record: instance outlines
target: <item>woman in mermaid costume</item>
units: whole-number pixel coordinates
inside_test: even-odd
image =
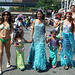
[[[33,41],[31,45],[30,52],[28,57],[27,62],[28,63],[32,64],[32,68],[38,71],[45,70],[47,69],[47,63],[48,65],[45,51],[45,45],[46,33],[45,28],[46,22],[45,24],[44,19],[43,12],[40,10],[39,10],[36,15],[37,20],[36,18],[33,22],[33,27],[31,37],[31,41]]]
[[[72,18],[72,13],[70,12],[66,12],[65,19],[64,21],[63,19],[63,25],[61,22],[60,36],[61,41],[62,39],[62,50],[60,51],[61,61],[61,65],[64,66],[64,69],[67,70],[69,69],[69,66],[74,66],[73,63],[73,59],[72,48],[72,44],[74,40],[73,41],[73,36],[74,26]]]

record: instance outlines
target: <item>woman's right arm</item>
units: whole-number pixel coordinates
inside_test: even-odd
[[[33,22],[32,28],[31,37],[31,41],[30,39],[31,43],[33,41],[33,37],[34,29],[35,19]]]
[[[60,30],[60,38],[62,41],[62,25],[61,23]]]
[[[16,47],[20,47],[20,45],[16,45],[16,43],[14,43],[15,48]]]
[[[16,47],[16,43],[14,43],[15,48]]]
[[[58,27],[60,23],[60,21],[57,21],[54,26],[54,28]]]

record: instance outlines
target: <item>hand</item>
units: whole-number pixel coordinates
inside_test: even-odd
[[[58,50],[58,55],[60,55],[60,51],[62,50],[62,47],[59,47]]]
[[[59,47],[60,50],[62,50],[62,47]]]
[[[58,23],[59,26],[60,22],[60,20]]]
[[[22,48],[21,50],[23,53],[24,49],[24,48]]]
[[[31,38],[30,42],[32,42],[34,40]]]
[[[53,53],[55,50],[56,49],[53,49]]]
[[[61,41],[63,39],[61,35],[60,37]]]
[[[58,53],[59,57],[60,55],[60,50]]]
[[[15,45],[18,47],[20,47],[20,45]]]
[[[10,40],[10,45],[14,44],[13,43],[13,40]]]

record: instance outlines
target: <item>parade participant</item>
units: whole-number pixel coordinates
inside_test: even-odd
[[[70,12],[66,12],[65,19],[65,21],[64,19],[62,24],[61,22],[60,35],[60,39],[62,39],[62,50],[60,51],[61,61],[61,65],[64,66],[64,69],[67,70],[69,69],[69,66],[73,66],[73,62],[72,51],[72,44],[73,40],[72,42],[73,38],[73,34],[72,36],[74,29],[74,27],[72,19],[72,13]]]
[[[60,24],[64,19],[64,15],[62,15],[60,20],[59,20],[55,23],[54,27],[57,31],[57,35],[58,33],[57,37],[59,37],[60,29]]]
[[[29,24],[29,18],[27,16],[26,21],[26,30],[28,28]]]
[[[13,29],[13,25],[12,21],[13,23],[12,18],[10,12],[6,11],[2,13],[2,17],[0,27],[0,75],[2,72],[2,63],[3,51],[4,45],[5,47],[5,48],[7,56],[7,67],[10,67],[10,47],[13,42],[14,31]],[[10,35],[10,31],[11,33],[11,38]]]
[[[19,22],[18,24],[19,28],[21,28],[19,27],[23,28],[23,20],[20,16],[20,18],[18,18]]]
[[[57,28],[58,26],[58,33],[57,37],[61,42],[60,37],[60,26],[62,22],[64,19],[64,15],[62,15],[61,18],[61,20],[57,21],[55,25],[54,24],[54,28]],[[58,55],[60,55],[60,48],[58,48]]]
[[[36,15],[36,18],[33,22],[33,24],[31,36],[31,40],[32,42],[30,50],[29,56],[27,60],[27,64],[28,63],[32,64],[32,68],[38,71],[41,71],[42,69],[42,71],[47,69],[47,63],[48,65],[45,51],[45,46],[46,32],[45,30],[46,24],[44,21],[44,19],[43,12],[40,10],[39,9]]]
[[[73,20],[74,28],[74,36],[73,37],[74,41],[72,45],[73,45],[73,50],[75,53],[75,5],[74,3],[71,7],[72,16]]]
[[[50,55],[49,60],[52,66],[52,68],[56,68],[57,62],[57,52],[58,46],[61,50],[61,41],[59,45],[59,42],[56,36],[57,32],[58,31],[55,30],[51,31],[51,33],[52,37],[51,35],[47,41],[46,39],[46,43],[50,43],[49,47],[49,51]]]
[[[16,48],[16,64],[17,68],[21,70],[22,72],[25,68],[24,55],[24,42],[30,42],[26,40],[23,38],[24,33],[23,30],[24,29],[19,28],[17,32],[15,37],[15,41],[14,45]]]
[[[24,25],[23,24],[23,19],[20,17],[18,17],[17,21],[14,22],[14,39],[16,34],[16,33],[18,29],[18,28],[22,28],[22,30]],[[13,42],[14,44],[14,40],[13,38]]]
[[[54,28],[58,27],[60,24],[64,19],[64,15],[62,15],[61,18],[61,20],[59,20],[55,23]]]
[[[75,5],[72,5],[71,8],[72,15],[74,27],[74,32],[75,30]]]

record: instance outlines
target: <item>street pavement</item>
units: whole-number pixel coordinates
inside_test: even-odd
[[[65,68],[61,67],[60,62],[60,57],[58,54],[57,67],[58,68],[52,69],[51,66],[48,66],[47,70],[44,72],[38,72],[33,69],[32,70],[32,66],[26,63],[27,58],[29,54],[31,43],[25,43],[25,50],[24,54],[25,62],[25,71],[20,71],[20,70],[16,68],[15,62],[16,56],[16,51],[14,45],[11,46],[11,51],[10,49],[11,53],[11,61],[10,62],[12,66],[10,67],[12,68],[7,68],[6,66],[7,62],[6,64],[7,60],[5,51],[5,47],[4,49],[3,58],[2,68],[3,74],[1,75],[75,75],[75,68],[74,67],[70,68],[68,69],[70,70],[65,70],[63,69]],[[30,40],[30,35],[31,37],[30,32],[30,30],[26,30],[25,28],[24,32],[25,32],[24,36],[26,40]],[[48,36],[50,32],[53,28],[54,27],[50,27],[48,26],[47,25],[46,30]],[[49,52],[48,45],[46,45],[46,53],[48,61],[49,61]],[[75,62],[75,56],[73,56],[74,64]]]

